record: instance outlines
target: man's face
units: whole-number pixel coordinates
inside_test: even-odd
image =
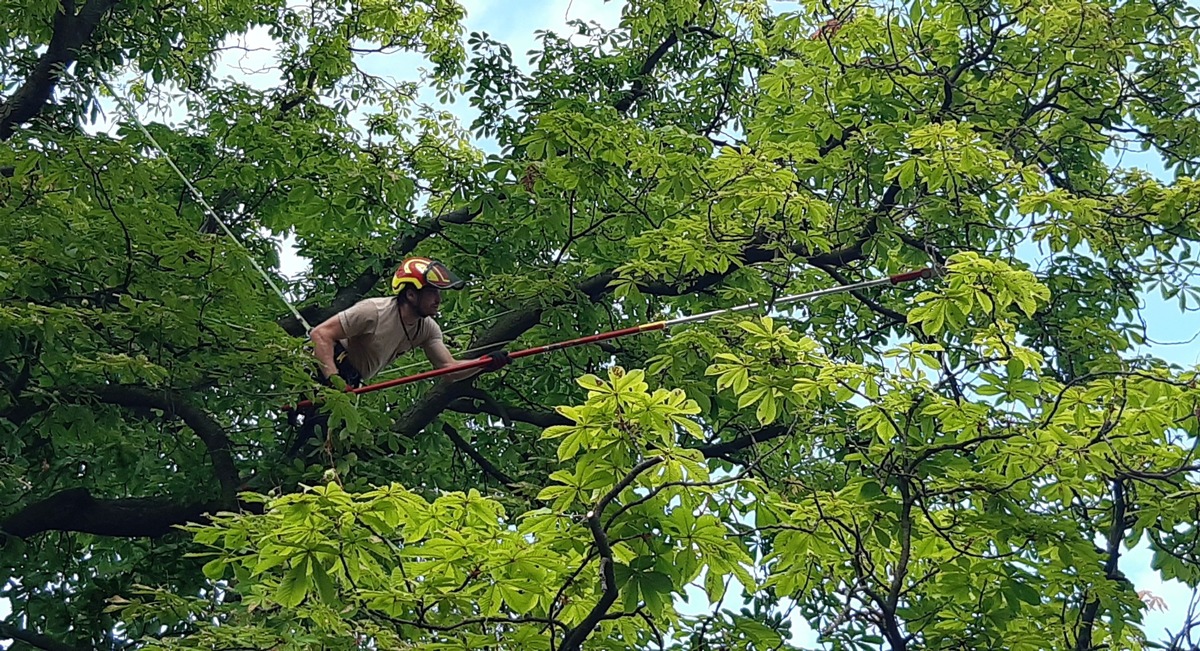
[[[427,286],[418,292],[416,303],[417,310],[420,315],[426,317],[431,317],[436,316],[440,307],[441,299],[441,292],[437,287]]]

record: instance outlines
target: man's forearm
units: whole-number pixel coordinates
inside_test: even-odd
[[[455,382],[472,377],[482,372],[482,367],[475,367],[452,373],[448,373],[445,377],[447,382]],[[456,361],[454,365],[460,365],[466,363],[462,361]]]
[[[332,340],[320,335],[314,333],[312,337],[314,348],[314,355],[322,367],[322,371],[327,378],[337,373],[337,368],[333,353],[334,349]]]

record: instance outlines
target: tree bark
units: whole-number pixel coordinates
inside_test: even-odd
[[[96,499],[87,488],[76,488],[63,491],[31,504],[0,522],[0,531],[23,540],[47,531],[77,532],[116,537],[141,537],[158,538],[170,532],[174,526],[190,522],[205,522],[207,514],[217,511],[220,505],[195,503],[181,504],[167,497]]]
[[[82,648],[62,642],[36,632],[0,622],[0,639],[10,639],[46,651],[82,651]]]
[[[230,506],[235,505],[240,479],[232,455],[230,442],[224,430],[209,414],[185,401],[181,396],[173,392],[126,385],[109,385],[85,390],[87,395],[93,395],[102,402],[130,408],[151,408],[161,410],[169,418],[180,418],[191,428],[206,446],[220,490],[220,503]]]
[[[81,48],[90,41],[102,18],[119,0],[89,0],[77,14],[74,0],[63,0],[60,9],[55,17],[52,36],[46,52],[41,56],[24,82],[9,98],[0,105],[0,141],[8,140],[14,134],[16,127],[36,117],[47,105],[62,74],[76,59]]]

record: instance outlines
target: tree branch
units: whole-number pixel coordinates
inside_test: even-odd
[[[753,446],[760,443],[788,435],[792,429],[782,426],[776,425],[761,429],[744,436],[728,441],[697,448],[706,458],[723,457],[730,454]]]
[[[466,440],[460,435],[456,428],[448,423],[443,423],[443,427],[447,435],[459,450],[465,453],[473,460],[490,476],[496,479],[506,486],[514,486],[517,482],[502,471],[485,457]]]
[[[0,639],[9,639],[21,642],[46,651],[81,651],[81,648],[54,639],[44,635],[2,622],[0,622]]]
[[[48,531],[78,532],[117,537],[144,537],[157,538],[171,532],[173,526],[190,522],[202,522],[206,520],[205,514],[219,510],[219,504],[180,504],[165,497],[104,499],[95,499],[87,488],[76,488],[63,491],[27,506],[0,522],[0,530],[7,534],[23,539]]]
[[[607,505],[636,480],[639,475],[662,461],[661,457],[653,457],[643,461],[637,465],[611,490],[599,500],[593,509],[588,512],[587,519],[600,559],[600,564],[603,592],[600,599],[581,623],[569,632],[558,651],[579,651],[583,643],[606,614],[619,595],[616,583],[613,552],[601,523],[603,512]]]
[[[447,404],[448,409],[459,413],[472,414],[486,414],[499,418],[527,423],[538,427],[545,428],[557,425],[569,425],[571,421],[557,412],[543,411],[538,411],[505,405],[501,405],[493,401],[482,401],[473,391],[468,394]]]
[[[85,389],[83,395],[90,395],[103,402],[129,408],[149,408],[161,410],[167,418],[179,418],[193,430],[207,448],[213,469],[220,486],[219,503],[230,507],[236,504],[236,497],[240,481],[231,451],[231,444],[224,430],[209,414],[185,401],[181,396],[173,392],[126,385],[110,385]]]
[[[1127,506],[1122,478],[1118,478],[1113,481],[1113,513],[1107,540],[1107,559],[1104,567],[1106,579],[1116,581],[1123,578],[1119,570],[1120,547],[1125,533],[1125,515]],[[1076,651],[1093,651],[1092,632],[1101,605],[1099,598],[1093,597],[1084,607],[1081,614],[1081,620],[1075,647]]]
[[[652,73],[654,69],[662,58],[678,41],[678,32],[672,32],[645,61],[631,87],[615,104],[616,110],[620,113],[625,113],[632,107],[635,102],[646,94],[646,87],[645,78]]]
[[[886,307],[876,301],[859,290],[851,290],[849,293],[873,311],[898,323],[907,323],[907,316],[901,313]],[[813,265],[817,268],[824,272],[842,285],[846,285],[851,284],[851,280],[831,266],[821,265]]]
[[[457,382],[443,382],[434,386],[399,419],[392,430],[403,436],[411,437],[428,425],[451,403],[470,394],[473,389],[472,384],[479,374]],[[475,347],[484,348],[502,342],[512,342],[539,323],[543,310],[537,306],[511,313],[499,319],[479,337]],[[603,273],[585,280],[575,287],[577,292],[594,301],[599,299],[607,290],[607,285],[615,276],[611,273]]]
[[[42,55],[25,81],[9,98],[0,105],[0,141],[7,141],[14,133],[16,127],[36,117],[48,103],[63,71],[75,61],[81,47],[90,40],[104,15],[118,0],[89,0],[78,13],[74,13],[74,1],[64,0],[54,20],[52,36],[46,51]]]

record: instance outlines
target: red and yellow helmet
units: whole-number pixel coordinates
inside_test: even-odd
[[[427,258],[413,257],[404,260],[397,269],[392,279],[392,293],[399,294],[408,284],[419,290],[428,285],[441,289],[460,289],[465,283],[460,279],[442,263]]]

